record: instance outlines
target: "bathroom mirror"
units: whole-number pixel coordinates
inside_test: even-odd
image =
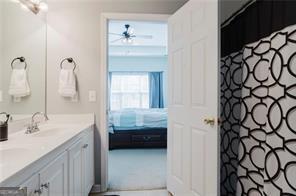
[[[0,112],[7,112],[18,117],[25,115],[30,115],[35,112],[40,111],[45,112],[46,104],[45,105],[46,65],[46,12],[40,12],[37,14],[34,13],[18,0],[1,0],[0,3]]]

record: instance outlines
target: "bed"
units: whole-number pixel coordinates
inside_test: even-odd
[[[112,111],[109,112],[109,149],[128,148],[166,148],[167,144],[167,109],[122,109],[124,110]]]

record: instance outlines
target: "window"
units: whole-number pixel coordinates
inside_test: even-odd
[[[110,104],[111,110],[117,110],[129,108],[149,108],[149,78],[148,73],[124,73],[118,72],[116,73],[112,73],[110,99]]]

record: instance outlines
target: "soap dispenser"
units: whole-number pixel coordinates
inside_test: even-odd
[[[0,116],[4,115],[5,117],[3,121],[2,120],[1,118],[0,120],[0,142],[2,142],[8,140],[8,123],[9,117],[10,115],[4,112],[2,112],[1,114],[0,112]]]

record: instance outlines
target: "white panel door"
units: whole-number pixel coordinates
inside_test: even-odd
[[[67,152],[65,152],[53,161],[46,167],[40,172],[40,185],[42,192],[41,196],[68,196],[68,159]]]
[[[217,196],[218,190],[218,128],[217,124],[218,108],[218,4],[217,0],[191,0],[169,18],[169,100],[168,135],[168,190],[176,196]],[[211,123],[214,118],[214,124]]]
[[[83,168],[82,164],[83,160],[83,143],[82,139],[81,139],[71,146],[68,152],[69,152],[69,195],[74,196],[82,196],[83,194]]]

